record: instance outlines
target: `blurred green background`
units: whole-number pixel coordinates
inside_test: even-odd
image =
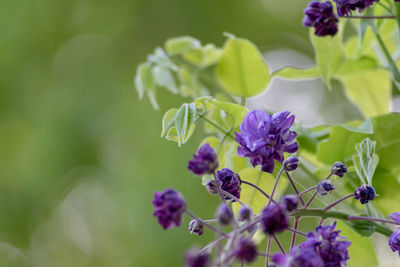
[[[183,252],[193,245],[202,246],[212,237],[206,233],[203,237],[190,236],[184,227],[163,231],[152,216],[151,202],[154,191],[173,186],[185,195],[191,209],[204,218],[211,217],[217,202],[198,186],[202,182],[186,170],[187,162],[200,141],[201,130],[182,148],[160,138],[161,120],[164,110],[180,105],[183,99],[161,90],[158,98],[162,111],[154,111],[147,100],[139,102],[132,84],[136,66],[168,37],[191,35],[205,43],[210,42],[221,46],[225,39],[221,33],[227,32],[250,39],[265,52],[277,48],[290,48],[306,54],[313,54],[308,39],[308,30],[301,26],[302,13],[307,1],[303,0],[270,1],[264,0],[204,0],[200,1],[174,0],[116,0],[112,1],[98,0],[20,0],[16,1],[0,1],[0,254],[1,266],[181,266]]]

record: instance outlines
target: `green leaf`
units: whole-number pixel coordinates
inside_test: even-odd
[[[159,48],[156,48],[154,53],[148,56],[148,61],[156,65],[159,65],[172,70],[174,71],[178,71],[179,68],[175,65],[167,55],[162,48],[158,47]]]
[[[238,104],[231,103],[229,102],[225,102],[217,100],[215,100],[211,102],[211,103],[219,107],[223,110],[228,114],[228,118],[227,119],[229,124],[234,128],[239,126],[248,112],[249,110],[245,107]]]
[[[368,120],[358,128],[350,126],[333,126],[330,132],[330,136],[328,140],[320,142],[317,147],[317,159],[329,165],[339,160],[346,161],[350,160],[352,156],[355,152],[355,145],[360,142],[364,139],[372,134],[372,129],[371,122]]]
[[[374,234],[376,228],[374,223],[370,221],[345,221],[348,226],[349,226],[360,235],[364,237],[369,237],[373,234]]]
[[[277,70],[271,74],[274,77],[278,77],[288,79],[300,79],[315,78],[319,76],[320,74],[318,68],[314,67],[310,68],[302,68],[288,67],[284,67],[284,68]]]
[[[175,118],[178,110],[176,108],[172,108],[165,113],[162,120],[162,130],[161,137],[165,137],[165,136],[171,128],[175,126]]]
[[[165,48],[166,52],[170,55],[178,55],[183,53],[187,51],[192,48],[201,47],[201,42],[196,39],[192,37],[188,36],[180,36],[182,37],[177,37],[168,39],[165,44]]]
[[[140,99],[144,98],[143,97],[143,94],[146,93],[154,109],[159,109],[159,107],[155,97],[156,92],[155,91],[154,81],[151,67],[150,63],[143,63],[138,66],[135,79],[135,87]]]
[[[359,74],[366,71],[375,70],[379,67],[375,59],[368,56],[363,56],[360,58],[356,59],[352,59],[346,60],[339,72],[337,74],[338,77],[345,77],[351,75]]]
[[[217,78],[223,89],[230,94],[242,97],[248,97],[256,95],[264,91],[269,83],[270,79],[269,69],[263,60],[262,56],[254,44],[247,40],[230,37],[225,44],[222,56],[217,66],[216,72]]]
[[[369,238],[361,236],[354,231],[344,222],[338,221],[337,224],[337,230],[341,230],[340,236],[346,236],[348,240],[352,242],[352,245],[348,248],[350,259],[348,262],[348,266],[357,266],[370,267],[374,267],[378,266],[373,240]]]
[[[187,142],[187,141],[193,132],[195,126],[196,112],[196,107],[195,103],[186,104],[186,103],[181,106],[177,112],[175,120],[175,127],[178,137],[178,144],[179,146]]]
[[[184,59],[192,64],[197,66],[201,68],[204,68],[217,63],[218,62],[220,58],[222,53],[221,49],[217,48],[212,44],[207,44],[205,47],[201,47],[193,48],[184,53],[183,56]]]
[[[186,97],[187,96],[195,98],[200,96],[207,95],[208,95],[208,91],[207,90],[199,81],[198,77],[198,73],[195,73],[188,68],[184,67],[179,68],[178,77],[181,84],[180,86],[181,94]]]
[[[161,66],[156,66],[152,69],[154,81],[156,85],[163,87],[167,89],[171,92],[175,94],[179,93],[178,92],[178,89],[176,85],[174,77],[169,69],[166,68]]]
[[[377,70],[363,72],[355,75],[341,75],[340,78],[344,85],[347,93],[351,100],[357,103],[366,117],[370,117],[388,113],[389,109],[391,94],[391,83],[390,76],[386,70],[381,70],[377,69]]]
[[[325,83],[330,87],[331,78],[339,71],[346,59],[344,51],[342,46],[341,37],[339,33],[333,37],[328,36],[323,38],[316,36],[310,31],[311,35],[311,40],[315,49],[317,66],[322,77]]]
[[[379,157],[375,152],[376,142],[372,141],[370,138],[366,138],[360,143],[355,146],[357,154],[353,155],[353,162],[357,173],[359,177],[364,184],[372,185],[372,180],[374,173],[379,161]]]

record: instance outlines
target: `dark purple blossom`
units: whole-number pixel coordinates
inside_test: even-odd
[[[211,181],[207,182],[206,186],[206,190],[211,194],[214,194],[212,195],[218,194],[218,187],[216,186],[216,182],[213,180],[209,180]]]
[[[187,251],[186,255],[185,266],[188,267],[204,267],[209,266],[210,260],[210,255],[207,253],[200,253],[196,250],[190,249],[192,250]]]
[[[238,220],[241,221],[245,221],[250,219],[252,214],[252,210],[248,207],[244,206],[240,208],[238,215]]]
[[[236,140],[240,145],[238,148],[238,155],[242,157],[249,157],[251,164],[255,167],[260,164],[262,171],[272,173],[274,169],[274,160],[282,163],[284,159],[284,153],[295,153],[298,149],[298,144],[295,140],[297,136],[295,132],[289,130],[295,119],[294,115],[289,116],[290,112],[286,111],[271,115],[261,110],[255,110],[248,113],[241,124],[240,127],[241,133],[236,133]]]
[[[297,169],[299,161],[298,158],[294,157],[290,157],[288,158],[283,162],[284,168],[287,171],[292,171],[296,169]]]
[[[343,177],[346,172],[347,172],[347,168],[345,164],[341,162],[335,162],[332,167],[331,169],[331,173],[332,173],[340,177]]]
[[[257,255],[257,248],[253,241],[251,239],[247,238],[241,238],[239,242],[237,250],[235,252],[235,257],[239,260],[243,262],[251,263],[252,262],[256,259]]]
[[[168,229],[172,227],[179,226],[182,220],[182,216],[186,209],[186,205],[185,201],[178,191],[171,189],[167,189],[161,192],[155,192],[153,201],[154,211],[153,215],[158,218],[159,223],[163,226],[164,229]]]
[[[370,201],[374,200],[376,194],[374,189],[372,186],[368,185],[362,185],[361,187],[354,191],[354,198],[358,200],[360,200],[361,204],[365,204],[369,202]]]
[[[319,182],[316,189],[317,193],[321,195],[325,195],[329,192],[335,190],[335,189],[333,185],[330,181],[331,180],[324,180],[320,182]]]
[[[261,223],[260,221],[261,230],[266,234],[272,235],[276,233],[279,233],[285,230],[289,225],[289,221],[288,217],[285,212],[286,211],[282,209],[280,205],[276,204],[271,204],[265,208],[264,209],[261,214]]]
[[[291,250],[290,255],[286,255],[282,253],[277,253],[272,256],[272,261],[282,267],[324,267],[324,264],[320,256],[316,253],[314,249],[310,248],[300,248],[298,245]]]
[[[218,208],[216,213],[216,217],[219,222],[223,225],[228,225],[231,223],[234,218],[233,214],[229,207],[225,204],[223,202]]]
[[[220,187],[221,189],[229,193],[238,198],[240,198],[240,194],[241,188],[240,186],[241,182],[239,175],[235,173],[231,170],[227,168],[223,168],[222,170],[217,171],[216,176],[218,183],[219,181]],[[229,200],[231,198],[225,195],[225,199]]]
[[[397,213],[392,213],[388,215],[393,221],[400,223],[400,212],[395,212]]]
[[[200,236],[201,235],[204,233],[204,227],[200,220],[196,219],[190,221],[189,226],[189,230],[191,234],[196,234]]]
[[[200,148],[197,153],[193,155],[193,160],[189,161],[188,165],[188,169],[192,171],[193,173],[197,175],[212,174],[218,167],[218,160],[217,155],[214,149],[207,143],[200,147]]]
[[[358,10],[358,12],[362,12],[365,9],[372,5],[373,5],[374,2],[378,2],[380,0],[333,0],[336,4],[337,8],[337,12],[340,17],[342,16],[351,15],[353,11]]]
[[[389,245],[393,252],[395,252],[397,251],[400,257],[400,229],[398,229],[394,232],[393,232],[388,241]]]
[[[348,248],[351,244],[351,242],[345,240],[345,237],[339,236],[340,231],[335,231],[336,225],[336,221],[333,225],[319,226],[317,227],[315,233],[309,232],[307,236],[307,241],[299,245],[301,249],[306,249],[313,248],[319,255],[323,261],[325,267],[339,267],[343,265],[347,265],[347,261],[349,260]]]
[[[308,7],[304,10],[305,16],[303,20],[303,25],[307,27],[315,27],[315,35],[319,36],[334,35],[337,33],[338,29],[337,22],[338,24],[338,19],[334,12],[332,4],[330,1],[321,2],[317,1],[313,1],[309,3]]]
[[[282,208],[287,211],[290,212],[297,209],[298,205],[298,201],[296,196],[292,195],[286,195],[284,196],[283,196],[280,202]]]

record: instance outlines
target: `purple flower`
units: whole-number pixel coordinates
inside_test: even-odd
[[[226,204],[222,203],[218,208],[216,213],[216,217],[219,222],[223,225],[229,225],[232,221],[234,218],[234,216],[229,208]]]
[[[241,189],[240,185],[241,183],[239,175],[235,173],[231,170],[226,168],[222,168],[224,169],[217,171],[216,176],[217,180],[220,184],[220,187],[222,190],[227,192],[238,198],[240,198],[240,193]],[[231,198],[225,195],[225,199],[229,200]]]
[[[291,250],[290,255],[286,255],[282,253],[277,253],[272,256],[272,261],[282,267],[324,267],[324,264],[320,256],[316,253],[314,249],[310,248],[300,248],[298,245]]]
[[[172,189],[167,189],[162,192],[155,192],[153,201],[154,211],[153,215],[158,218],[159,223],[161,224],[164,229],[168,229],[172,227],[179,226],[182,220],[182,216],[186,209],[186,205],[185,201],[181,195],[176,191]]]
[[[308,7],[304,10],[305,16],[303,20],[303,25],[307,27],[315,27],[315,35],[320,36],[324,36],[329,35],[333,36],[337,33],[338,29],[337,25],[338,19],[333,10],[332,2],[328,1],[322,2],[313,1],[309,3]]]
[[[283,162],[284,168],[286,171],[292,171],[296,169],[297,169],[299,161],[296,157],[290,157],[288,158]]]
[[[238,220],[241,221],[245,221],[250,219],[252,214],[252,210],[248,207],[244,206],[240,208],[238,215]]]
[[[202,223],[197,219],[193,219],[195,220],[190,221],[189,226],[189,230],[191,234],[196,234],[200,236],[201,235],[204,233],[204,227]]]
[[[329,192],[335,190],[335,189],[332,183],[328,180],[324,180],[320,182],[319,182],[316,189],[317,193],[321,195],[325,195]]]
[[[187,251],[186,256],[185,266],[188,267],[204,267],[209,266],[210,260],[210,255],[207,253],[200,253],[196,250],[190,249],[192,250]]]
[[[241,238],[238,245],[238,248],[235,252],[235,257],[239,260],[243,262],[251,263],[252,262],[256,259],[257,255],[257,248],[253,241],[251,239],[247,238]]]
[[[271,204],[265,208],[264,209],[261,214],[261,223],[260,221],[261,230],[266,234],[272,235],[283,231],[289,226],[289,221],[288,217],[285,212],[281,207],[280,205],[276,204]]]
[[[347,248],[351,245],[351,241],[344,241],[345,237],[339,236],[340,231],[335,231],[336,225],[336,221],[333,225],[319,226],[316,228],[315,235],[313,232],[309,232],[307,236],[308,240],[298,246],[303,249],[313,248],[319,255],[323,261],[325,266],[330,266],[334,267],[336,266],[347,265],[347,261],[349,260],[349,256]]]
[[[331,173],[332,173],[340,177],[343,177],[345,172],[347,172],[347,168],[346,165],[341,162],[335,162],[332,167],[331,169]]]
[[[393,232],[388,241],[389,245],[391,248],[393,252],[395,252],[397,251],[400,257],[400,229],[398,229],[394,232]]]
[[[206,186],[206,190],[211,194],[214,194],[212,195],[218,194],[218,187],[216,186],[216,182],[213,180],[209,180],[211,181],[207,182]]]
[[[286,111],[271,115],[261,110],[254,110],[247,114],[240,126],[241,133],[236,133],[236,140],[240,145],[238,148],[238,155],[242,157],[249,157],[251,164],[255,167],[260,164],[262,171],[272,173],[274,169],[274,160],[282,163],[284,159],[284,152],[293,153],[298,150],[298,144],[295,140],[297,136],[295,132],[289,130],[295,119],[294,115],[289,116],[290,112]]]
[[[218,160],[217,155],[214,149],[207,143],[200,147],[200,148],[197,153],[193,155],[193,160],[189,161],[188,165],[188,169],[192,171],[194,174],[199,175],[210,174],[214,172],[218,167]]]
[[[392,213],[388,215],[393,221],[400,223],[400,212],[395,212],[397,213]]]
[[[378,2],[380,0],[333,0],[336,4],[337,8],[337,12],[340,17],[342,16],[351,15],[352,11],[354,11],[358,9],[359,12],[362,12],[364,9],[369,7],[369,6],[373,5],[374,2]]]
[[[287,195],[283,196],[280,202],[282,208],[287,211],[290,212],[297,209],[298,204],[297,197],[293,195]]]
[[[368,185],[362,185],[361,187],[354,191],[354,198],[358,200],[359,199],[361,203],[361,204],[365,204],[372,200],[374,200],[376,194],[374,189],[372,186]]]

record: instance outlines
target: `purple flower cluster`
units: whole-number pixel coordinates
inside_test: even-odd
[[[398,252],[398,253],[400,257],[400,228],[397,229],[397,230],[393,232],[388,241],[389,245],[393,252]],[[389,215],[390,218],[394,221],[398,223],[400,223],[400,212],[396,212]]]
[[[337,12],[339,16],[342,16],[351,15],[352,11],[358,10],[360,12],[372,5],[373,5],[374,2],[378,2],[380,0],[333,0],[336,4],[337,8]]]
[[[272,173],[275,165],[274,160],[282,163],[284,159],[284,153],[295,153],[298,149],[298,143],[294,141],[298,135],[293,131],[289,131],[295,119],[294,115],[289,116],[290,112],[286,111],[271,115],[261,110],[255,110],[248,113],[241,124],[240,127],[241,133],[236,133],[236,140],[240,145],[238,148],[238,155],[242,157],[249,157],[250,161],[253,166],[261,165],[262,171]]]
[[[349,259],[348,250],[347,248],[351,245],[351,241],[346,241],[344,237],[339,236],[340,231],[335,231],[336,225],[336,221],[333,225],[319,226],[316,228],[315,233],[309,232],[307,236],[307,240],[299,245],[292,249],[290,255],[286,255],[278,253],[273,256],[273,261],[281,266],[299,266],[322,267],[339,267],[346,264]]]
[[[240,198],[241,184],[240,176],[231,170],[227,168],[224,168],[216,172],[216,177],[221,189],[229,193],[238,198]],[[225,199],[229,200],[231,198],[225,195]]]
[[[172,227],[179,226],[182,220],[182,216],[186,209],[186,203],[182,196],[176,191],[172,189],[167,189],[162,192],[155,192],[153,201],[154,211],[153,215],[158,218],[159,223],[161,224],[164,229],[168,229]]]
[[[188,169],[192,171],[194,174],[199,175],[212,174],[218,167],[218,160],[217,155],[214,149],[207,143],[206,143],[198,150],[197,154],[193,155],[193,160],[189,161],[188,165]]]
[[[251,239],[247,238],[241,238],[239,242],[238,248],[235,252],[235,257],[241,261],[244,262],[250,263],[252,262],[256,259],[257,255],[257,248],[253,241]]]
[[[335,162],[332,167],[331,169],[331,173],[336,175],[340,177],[343,177],[346,172],[347,174],[347,167],[344,163],[340,162]]]
[[[360,200],[361,204],[365,204],[372,200],[374,200],[376,194],[374,189],[372,186],[368,185],[362,185],[361,187],[354,191],[354,198],[358,200]]]
[[[265,234],[272,235],[282,232],[289,226],[289,219],[286,213],[286,212],[280,205],[276,204],[272,204],[263,209],[263,210],[260,217],[261,221],[260,226],[261,224],[261,229]]]
[[[334,35],[337,33],[338,29],[337,22],[338,24],[338,19],[334,12],[332,4],[330,1],[321,2],[317,1],[312,1],[304,11],[305,16],[303,20],[303,25],[307,27],[315,27],[315,35],[319,36]]]
[[[331,180],[324,180],[320,182],[319,182],[316,189],[317,193],[321,195],[325,195],[329,192],[335,190],[335,189],[333,185],[330,181]]]

